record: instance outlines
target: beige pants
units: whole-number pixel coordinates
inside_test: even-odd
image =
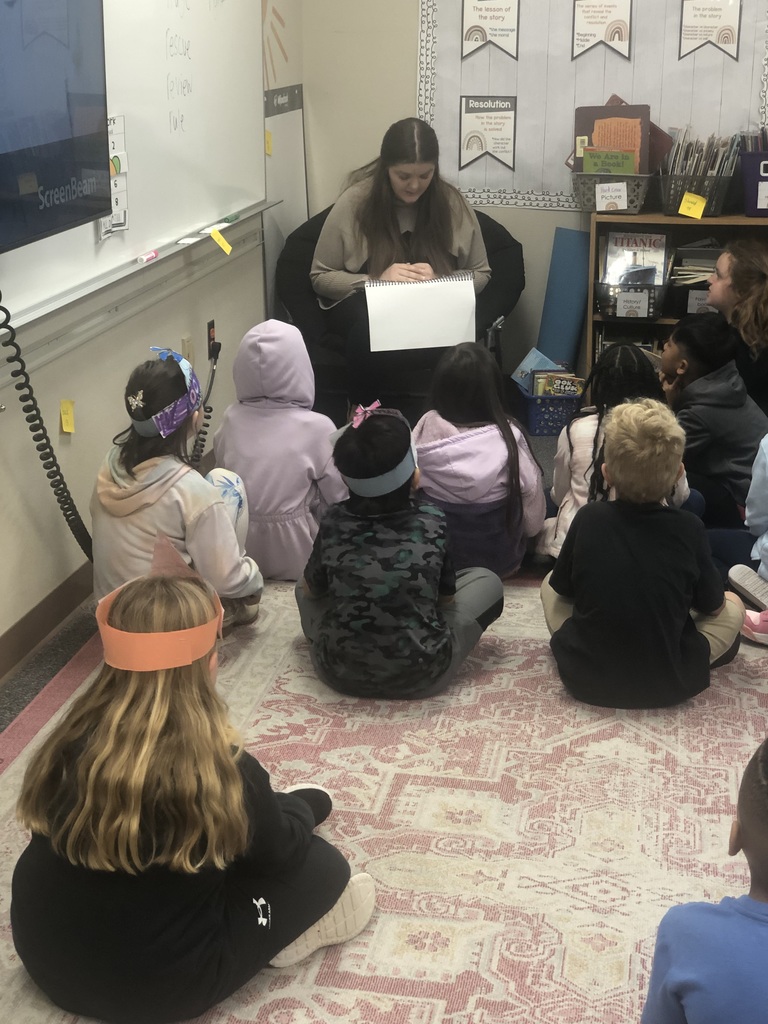
[[[706,615],[694,610],[690,614],[698,631],[707,638],[710,649],[710,664],[726,653],[731,647],[740,631],[744,618],[744,608],[739,600],[726,599],[724,608],[717,614]],[[549,582],[550,572],[542,582],[540,594],[547,626],[551,635],[573,614],[573,602],[563,597],[553,590]]]

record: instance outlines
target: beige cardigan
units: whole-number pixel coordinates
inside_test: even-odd
[[[320,297],[320,305],[327,309],[363,287],[369,275],[359,272],[368,259],[367,243],[358,230],[358,209],[370,186],[370,179],[365,179],[347,189],[339,198],[326,219],[316,246],[310,274],[313,287]],[[457,190],[452,195],[453,235],[450,253],[455,261],[456,270],[473,272],[475,292],[479,293],[489,281],[491,273],[477,217]],[[414,208],[403,205],[396,206],[402,232],[410,229],[415,215]]]

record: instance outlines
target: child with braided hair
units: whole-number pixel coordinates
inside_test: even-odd
[[[16,951],[31,977],[56,1005],[73,1014],[117,1024],[160,1024],[196,1017],[230,995],[265,966],[290,967],[321,947],[345,941],[362,931],[374,909],[374,886],[369,874],[354,875],[342,854],[313,831],[333,810],[330,795],[315,785],[297,785],[288,792],[274,792],[267,771],[241,745],[215,688],[217,665],[216,643],[224,613],[218,596],[161,537],[152,574],[129,583],[101,600],[96,616],[104,648],[104,667],[39,747],[27,768],[17,809],[20,820],[33,833],[12,874],[11,926]]]
[[[716,904],[697,902],[671,907],[659,925],[648,993],[641,1024],[721,1024],[732,1021],[741,1024],[764,1024],[768,1002],[768,978],[765,949],[768,944],[768,741],[764,741],[748,763],[739,788],[736,819],[732,823],[728,847],[729,856],[744,852],[750,872],[749,894],[736,897],[726,897]]]
[[[604,459],[604,419],[610,410],[621,403],[638,398],[650,398],[663,401],[663,390],[657,374],[650,361],[637,346],[630,343],[615,343],[606,349],[595,363],[587,380],[579,411],[559,436],[554,463],[552,498],[558,507],[557,516],[547,519],[536,543],[537,554],[557,558],[571,523],[579,508],[591,501],[604,501],[614,497],[600,469]],[[691,496],[684,473],[675,483],[667,503],[678,508]],[[583,405],[589,394],[591,405]]]

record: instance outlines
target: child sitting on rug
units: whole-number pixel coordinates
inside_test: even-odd
[[[33,836],[13,871],[11,921],[15,949],[31,977],[55,1004],[71,1014],[118,1024],[158,1024],[196,1017],[227,997],[265,966],[292,966],[320,947],[343,942],[361,932],[375,908],[373,882],[367,873],[353,876],[342,853],[312,832],[333,808],[329,795],[317,786],[294,787],[291,793],[273,792],[267,771],[242,748],[215,688],[222,607],[216,594],[171,551],[165,556],[170,572],[137,579],[99,601],[96,615],[104,649],[104,667],[32,757],[24,779],[17,815]]]
[[[329,438],[336,428],[330,418],[313,411],[315,383],[312,365],[302,336],[297,327],[273,319],[252,328],[243,338],[232,366],[237,399],[225,412],[214,438],[215,464],[227,467],[242,477],[250,505],[246,552],[257,561],[265,578],[296,581],[300,577],[310,553],[321,516],[329,505],[344,499],[348,493],[332,461],[332,448]]]
[[[604,420],[609,410],[626,401],[638,398],[655,398],[663,401],[664,393],[656,371],[648,358],[638,346],[629,342],[617,342],[609,346],[598,358],[587,379],[579,410],[559,435],[554,462],[551,496],[558,508],[557,516],[547,519],[536,543],[536,553],[554,558],[558,556],[571,523],[578,509],[590,501],[605,501],[614,496],[606,484],[600,469],[604,460]],[[691,497],[684,472],[664,501],[678,508]],[[588,393],[591,400],[591,405],[583,405]]]
[[[751,478],[752,467],[761,440],[768,432],[768,418],[749,396],[734,361],[736,341],[724,317],[715,313],[701,313],[684,317],[679,321],[664,346],[661,358],[661,378],[667,399],[686,435],[684,458],[689,484],[703,495],[706,504],[703,519],[706,526],[716,528],[738,528],[743,525],[744,509]]]
[[[616,501],[588,503],[576,513],[553,571],[545,578],[540,592],[552,648],[564,686],[576,699],[599,706],[623,708],[650,708],[677,704],[709,686],[709,666],[729,662],[737,653],[745,606],[735,594],[726,593],[709,552],[705,528],[695,514],[661,504],[683,471],[681,459],[686,436],[669,409],[658,400],[641,399],[615,407],[605,419],[605,461],[601,469],[608,485],[616,489]]]
[[[359,406],[350,425],[341,431],[334,448],[334,461],[351,494],[348,500],[331,507],[323,517],[303,579],[295,590],[303,629],[311,645],[311,657],[320,679],[337,691],[354,696],[407,699],[426,697],[444,691],[486,628],[502,613],[504,589],[498,577],[488,569],[468,568],[456,574],[447,551],[447,533],[444,513],[434,505],[412,498],[411,489],[418,486],[419,477],[409,424],[398,410],[381,409],[378,402],[366,410]]]
[[[264,580],[255,561],[243,553],[248,522],[248,505],[242,481],[234,473],[218,468],[205,478],[192,466],[188,449],[200,425],[201,386],[189,362],[171,349],[153,349],[160,357],[142,363],[131,373],[125,391],[125,406],[131,425],[115,437],[97,478],[91,501],[94,575],[94,592],[97,599],[149,570],[157,534],[164,533],[187,563],[192,565],[220,593],[225,609],[225,634],[232,626],[250,623],[257,617]]]
[[[728,1021],[740,1024],[765,1024],[768,1001],[768,974],[765,968],[765,952],[768,941],[768,741],[764,741],[748,763],[739,789],[736,819],[732,822],[728,851],[731,856],[744,852],[750,872],[750,894],[737,897],[726,897],[716,904],[696,902],[673,907],[665,914],[659,926],[648,994],[642,1017],[642,1024],[720,1024]]]
[[[416,424],[414,436],[420,472],[420,494],[443,510],[448,524],[449,550],[456,568],[484,566],[505,579],[518,571],[529,539],[538,534],[544,522],[545,504],[541,469],[531,451],[521,427],[504,409],[503,380],[498,364],[488,348],[473,342],[453,346],[441,359],[433,374],[429,410]]]

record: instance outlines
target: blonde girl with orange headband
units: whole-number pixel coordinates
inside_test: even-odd
[[[143,577],[104,597],[96,612],[106,660],[99,674],[46,739],[28,764],[17,813],[32,835],[13,875],[11,917],[15,949],[32,978],[54,1003],[69,1013],[117,1024],[160,1024],[198,1016],[239,988],[264,966],[290,967],[320,947],[351,939],[367,924],[374,907],[373,881],[366,873],[350,877],[350,866],[338,850],[312,832],[333,807],[328,793],[307,785],[288,793],[274,792],[265,769],[243,749],[214,686],[222,608],[216,593],[181,563],[175,574]]]

